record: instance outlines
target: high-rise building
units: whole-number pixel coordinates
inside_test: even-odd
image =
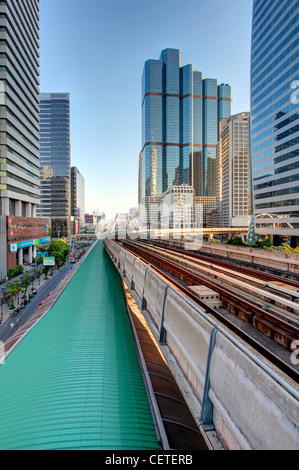
[[[83,230],[85,223],[85,180],[83,176],[77,167],[71,167],[71,234],[75,235],[79,233],[82,228]]]
[[[219,141],[217,145],[217,189],[216,206],[220,216],[220,226],[225,227],[245,227],[249,226],[251,217],[250,212],[251,207],[250,200],[250,173],[249,169],[250,163],[250,113],[245,112],[234,115],[227,119],[220,120]]]
[[[230,86],[226,84],[219,84],[216,79],[205,78],[203,74],[190,65],[182,66],[182,53],[177,49],[166,49],[161,52],[160,60],[149,60],[145,62],[142,79],[142,144],[141,175],[142,201],[149,197],[159,197],[171,187],[184,184],[190,185],[194,188],[196,196],[216,196],[216,150],[219,128],[219,120],[232,115],[232,91]]]
[[[36,207],[39,202],[40,187],[39,130],[39,0],[20,1],[16,0],[0,1],[0,135],[0,223],[1,233],[0,256],[0,279],[6,276],[7,271],[17,264],[31,263],[39,240],[47,239],[47,220],[37,220],[36,215]]]
[[[138,205],[140,206],[142,199],[142,151],[140,151],[139,154],[138,174]]]
[[[251,59],[251,86],[252,158],[253,200],[255,220],[255,229],[258,234],[273,237],[274,244],[280,244],[283,237],[287,237],[293,246],[298,245],[299,229],[299,117],[298,82],[298,74],[299,62],[298,54],[299,44],[299,5],[298,0],[254,0],[253,7]]]
[[[191,186],[182,184],[184,185],[173,186],[163,193],[160,199],[160,210],[159,208],[161,224],[161,229],[189,229],[194,227],[194,188]]]
[[[207,218],[208,214],[216,209],[216,197],[199,196],[195,196],[194,199],[194,214],[195,228],[207,227]],[[220,227],[220,223],[216,226]]]
[[[40,141],[41,187],[40,204],[37,209],[37,214],[42,217],[48,217],[51,221],[51,229],[52,237],[65,237],[70,235],[70,179],[71,157],[70,128],[70,95],[67,93],[41,93],[40,98]]]

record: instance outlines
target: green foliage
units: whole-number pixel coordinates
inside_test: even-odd
[[[21,284],[21,282],[17,279],[13,281],[7,286],[7,292],[10,296],[11,298],[11,302],[10,309],[12,309],[16,306],[14,304],[15,298],[15,294],[18,293],[23,290]]]
[[[259,248],[257,249],[270,248],[271,246],[271,238],[267,238],[267,239],[259,241],[256,241],[252,246],[252,248]]]
[[[227,244],[234,245],[243,246],[247,246],[247,244],[243,241],[242,237],[238,236],[232,238],[227,241]]]
[[[24,297],[26,297],[28,287],[29,287],[32,281],[32,276],[30,274],[26,273],[24,275],[23,288],[24,286]]]
[[[35,259],[35,263],[38,265],[42,264],[43,262],[43,258],[41,256],[37,256]]]
[[[22,265],[20,265],[15,267],[14,267],[9,270],[8,273],[8,278],[10,279],[22,273],[24,269]]]
[[[58,268],[62,266],[65,262],[69,254],[70,249],[69,248],[68,244],[63,240],[53,240],[49,246],[48,249],[49,254],[50,254],[55,257],[55,263]]]
[[[51,267],[49,266],[45,266],[43,270],[44,275],[45,273],[46,279],[48,278],[48,274]]]
[[[295,248],[290,247],[287,243],[283,243],[279,246],[273,246],[265,247],[265,249],[272,251],[278,252],[282,252],[292,254],[299,254],[299,246]]]
[[[63,264],[65,261],[64,257],[63,252],[58,251],[54,251],[50,254],[55,257],[55,263],[58,268],[60,268]]]

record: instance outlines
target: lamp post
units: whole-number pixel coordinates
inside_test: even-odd
[[[22,276],[20,277],[21,287],[22,288],[24,281],[24,276]],[[18,306],[20,306],[20,295],[21,289],[20,289],[18,293]]]
[[[6,289],[7,288],[2,288],[1,299],[1,309],[0,324],[4,323],[3,322],[3,302]]]
[[[35,262],[34,269],[34,284],[36,290],[36,264]]]

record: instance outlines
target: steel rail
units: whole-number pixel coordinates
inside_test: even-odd
[[[281,285],[270,284],[272,280],[265,277],[257,276],[256,273],[249,273],[236,270],[230,265],[224,265],[226,264],[219,265],[215,262],[211,260],[206,260],[196,257],[196,258],[183,252],[169,248],[162,247],[154,244],[145,245],[145,247],[156,252],[162,252],[167,258],[173,256],[180,254],[185,264],[192,263],[200,270],[210,269],[221,276],[228,276],[233,279],[252,284],[256,284],[257,288],[262,289],[266,292],[270,291],[274,291],[274,295],[282,297],[282,301],[287,304],[289,297],[294,304],[294,298],[299,300],[299,285],[297,286],[298,290],[290,290],[289,287],[293,287],[288,283],[284,283],[285,287]],[[289,304],[289,308],[294,308],[299,311],[299,303],[294,305]],[[271,298],[271,295],[265,294],[265,297]],[[280,279],[280,284],[283,284]]]
[[[278,367],[292,379],[299,383],[299,372],[290,365],[284,361],[266,347],[224,316],[219,312],[205,303],[189,290],[163,272],[158,267],[151,265],[152,269],[156,271],[161,276],[174,285],[179,290],[198,304],[207,312],[211,314],[215,317],[231,330],[253,347],[253,348],[259,352],[273,364]],[[146,251],[142,248],[137,247],[126,241],[122,241],[123,247],[133,255],[138,254],[139,257],[156,264],[163,269],[175,275],[178,271],[185,276],[185,283],[187,278],[193,282],[195,281],[205,284],[202,280],[193,274],[183,269],[176,266],[164,259]],[[261,309],[254,306],[232,294],[222,289],[225,294],[231,298],[234,297],[239,303],[242,302],[249,308],[253,308],[257,314],[262,315],[266,313]],[[210,284],[214,290],[213,284]]]
[[[147,251],[146,251],[149,255],[156,256],[158,261],[166,264],[170,268],[174,268],[174,272],[170,271],[172,274],[176,275],[176,272],[180,272],[184,278],[180,280],[184,281],[188,284],[187,280],[190,279],[192,283],[195,282],[195,285],[199,283],[205,285],[211,289],[215,290],[226,297],[228,297],[234,301],[241,305],[248,310],[266,319],[272,323],[277,325],[289,333],[294,335],[294,339],[299,338],[299,330],[296,326],[285,321],[271,313],[267,312],[261,308],[250,303],[244,299],[238,296],[234,293],[228,288],[224,288],[217,285],[211,281],[204,279],[192,272],[187,270],[179,265],[179,264]],[[136,249],[141,250],[138,246]],[[162,264],[160,267],[164,267]]]
[[[266,273],[257,269],[252,268],[248,267],[237,266],[229,261],[221,260],[211,257],[191,252],[165,245],[162,243],[152,241],[149,243],[145,240],[141,241],[146,245],[152,245],[158,248],[162,248],[166,249],[175,253],[182,254],[187,257],[194,258],[200,261],[200,260],[205,261],[209,263],[213,263],[223,267],[237,271],[241,273],[251,275],[255,275],[258,273],[260,279],[267,281],[275,281],[284,282],[288,285],[299,288],[299,281],[294,280],[286,278],[282,276],[276,275],[270,273]],[[287,275],[292,275],[292,273],[282,272]],[[267,268],[261,265],[261,266],[257,265],[258,267]],[[241,262],[245,262],[242,259]]]

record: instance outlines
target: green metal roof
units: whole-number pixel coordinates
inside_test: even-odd
[[[123,296],[120,279],[100,240],[84,262],[52,308],[46,315],[26,336],[0,367],[0,449],[71,450],[92,449],[96,450],[159,449],[152,417]]]

